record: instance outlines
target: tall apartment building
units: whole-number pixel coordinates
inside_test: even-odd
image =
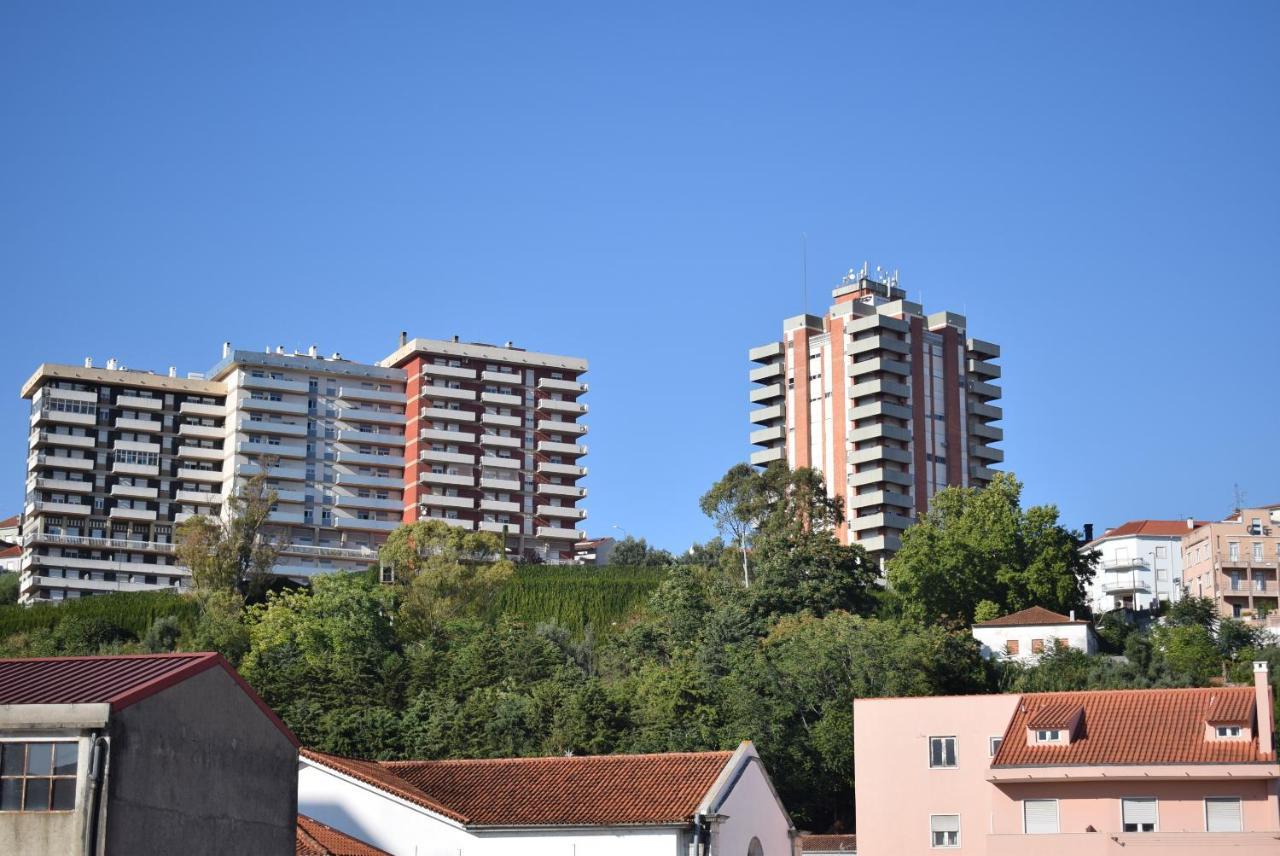
[[[22,388],[31,410],[20,590],[23,602],[64,599],[111,591],[189,586],[189,572],[174,562],[174,526],[191,516],[225,514],[224,499],[264,467],[277,498],[265,531],[282,549],[274,572],[296,578],[369,566],[385,536],[403,522],[433,518],[461,528],[505,534],[510,556],[552,562],[572,561],[574,543],[586,536],[575,525],[586,517],[582,442],[586,361],[489,345],[402,338],[401,348],[377,365],[309,352],[223,350],[222,358],[209,372],[181,377],[127,369],[110,360],[106,368],[43,364]]]
[[[751,404],[762,405],[751,412],[751,444],[761,447],[750,458],[759,467],[780,459],[793,468],[810,467],[823,471],[829,493],[844,500],[846,521],[837,534],[846,543],[861,543],[875,558],[883,559],[899,547],[901,535],[937,491],[949,485],[983,487],[993,476],[992,466],[1003,460],[1003,452],[991,445],[1004,438],[1002,429],[991,424],[1001,419],[999,379],[999,345],[966,336],[966,318],[948,311],[925,315],[920,304],[910,302],[894,277],[872,279],[865,268],[849,273],[833,294],[834,302],[825,316],[801,315],[783,321],[783,339],[751,349]]]
[[[586,360],[491,345],[402,337],[401,348],[381,363],[404,371],[408,395],[404,520],[435,519],[461,528],[504,534],[509,551],[518,556],[559,562],[572,560],[574,544],[586,536],[578,527],[587,512],[577,504],[587,493],[577,482],[588,472],[581,462],[588,449],[582,442],[588,427],[578,420],[588,409],[579,399],[588,389],[579,377],[587,371]]]
[[[1280,568],[1280,505],[1241,509],[1222,522],[1196,523],[1190,520],[1182,541],[1182,579],[1188,596],[1212,598],[1222,616],[1260,620],[1266,616],[1275,627],[1280,615],[1280,583],[1277,578]]]

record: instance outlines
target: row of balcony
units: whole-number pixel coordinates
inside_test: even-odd
[[[456,518],[426,517],[422,520],[439,522],[453,527],[470,531],[482,531],[511,536],[519,535],[520,528],[518,524],[493,521],[474,521]],[[586,539],[586,533],[581,530],[549,526],[537,526],[534,531],[534,537],[539,539],[577,542]]]

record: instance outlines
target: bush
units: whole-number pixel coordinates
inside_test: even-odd
[[[499,593],[492,618],[505,615],[525,621],[531,625],[554,623],[577,635],[583,634],[588,626],[599,634],[607,633],[612,626],[622,623],[641,608],[668,573],[668,569],[655,567],[522,565]]]
[[[8,605],[0,606],[0,638],[7,638],[16,634],[39,634],[40,630],[58,636],[60,653],[95,653],[97,649],[80,652],[76,646],[95,644],[110,644],[141,639],[158,619],[166,616],[174,618],[180,627],[192,626],[197,611],[195,601],[187,596],[165,591],[124,592],[70,600],[60,603],[42,603],[30,606]]]

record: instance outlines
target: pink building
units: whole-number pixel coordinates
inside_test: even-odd
[[[1187,856],[1280,854],[1280,769],[1272,745],[1273,721],[1266,663],[1256,663],[1254,687],[1097,691],[1010,695],[864,699],[855,701],[855,774],[858,851],[863,856],[896,856],[951,850],[994,856],[1092,856],[1168,852]]]

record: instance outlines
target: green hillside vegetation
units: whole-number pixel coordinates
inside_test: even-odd
[[[117,593],[25,607],[11,604],[0,607],[0,652],[7,656],[31,656],[94,653],[104,650],[123,653],[143,649],[138,647],[157,622],[172,626],[175,634],[191,630],[196,624],[199,606],[193,597],[162,591]]]
[[[598,635],[610,632],[636,614],[666,576],[668,570],[663,567],[522,565],[518,567],[509,582],[500,589],[490,617],[506,616],[532,624],[555,624],[580,638],[589,626]]]

